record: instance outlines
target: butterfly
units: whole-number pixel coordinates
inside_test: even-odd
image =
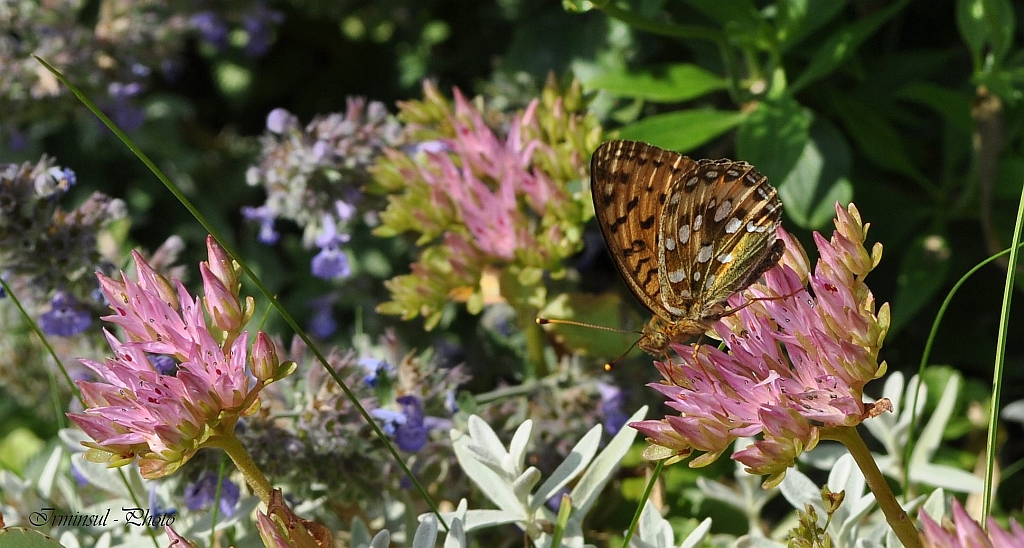
[[[775,236],[781,221],[782,206],[775,189],[750,164],[729,160],[693,160],[677,153],[638,141],[613,140],[603,143],[593,154],[591,164],[591,189],[598,221],[613,260],[631,292],[654,315],[642,330],[638,346],[650,355],[665,356],[670,343],[680,343],[707,332],[717,320],[733,312],[724,304],[729,297],[746,288],[781,259],[785,244]]]

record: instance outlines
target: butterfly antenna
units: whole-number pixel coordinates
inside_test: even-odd
[[[642,332],[626,330],[569,320],[553,319],[537,317],[535,322],[539,325],[554,324],[569,325],[573,326],[597,329],[616,333],[635,334],[642,334]],[[614,360],[607,362],[604,366],[605,371],[611,371],[614,365],[618,363],[623,358],[636,347],[640,340],[638,338],[627,350]]]
[[[640,340],[638,339],[624,352],[614,360],[609,362],[605,363],[604,368],[606,372],[610,372],[616,364],[620,361],[636,347]]]
[[[746,302],[740,306],[729,310],[725,313],[726,316],[731,315],[759,301],[765,301],[782,300],[790,298],[805,290],[805,288],[800,288],[788,294],[770,297],[757,297],[751,298]]]
[[[623,330],[615,328],[604,326],[569,320],[543,318],[537,317],[535,322],[539,325],[555,324],[566,325],[596,329],[619,333],[636,333],[635,331]]]

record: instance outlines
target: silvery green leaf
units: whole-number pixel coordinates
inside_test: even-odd
[[[478,462],[489,468],[497,474],[506,480],[510,480],[515,477],[505,467],[505,458],[497,459],[495,455],[478,445],[470,443],[465,446],[465,450]]]
[[[527,500],[533,488],[541,478],[541,472],[535,467],[531,466],[521,475],[512,482],[512,491],[519,499],[523,501]]]
[[[118,498],[130,500],[131,495],[121,478],[119,471],[124,471],[130,478],[138,468],[133,466],[117,468],[107,468],[104,464],[88,462],[84,458],[82,452],[71,455],[72,464],[86,480],[89,484],[113,495]]]
[[[508,470],[514,475],[518,474],[523,468],[525,461],[526,451],[532,432],[532,420],[527,420],[517,429],[510,443],[509,450],[507,457],[508,462],[503,463],[503,467]]]
[[[708,533],[712,524],[711,518],[705,518],[683,541],[679,546],[679,548],[694,548],[704,541],[704,539]]]
[[[253,496],[248,496],[239,500],[234,512],[231,516],[226,517],[221,513],[218,514],[218,520],[216,524],[216,529],[220,531],[233,526],[239,523],[243,520],[248,520],[252,512],[257,508],[260,503],[259,497]],[[180,533],[188,538],[209,537],[213,524],[213,514],[210,512],[200,514],[184,531],[179,530]]]
[[[504,465],[504,461],[508,454],[499,438],[491,428],[484,420],[474,415],[469,417],[468,424],[468,429],[474,445],[493,456],[494,460],[500,465]],[[532,427],[532,421],[526,420],[517,430],[516,435],[519,435],[519,431],[525,429],[528,437],[529,432]]]
[[[968,472],[953,467],[925,462],[911,465],[909,476],[912,481],[942,488],[953,491],[969,493],[982,493],[985,484],[982,479]]]
[[[55,446],[51,451],[36,482],[38,492],[43,498],[52,499],[54,487],[64,452],[60,446]]]
[[[559,546],[553,548],[585,548],[586,545],[581,532],[578,522],[574,524],[572,519],[568,525],[563,533],[562,540]],[[546,533],[541,533],[534,541],[534,545],[538,548],[552,548],[552,537]],[[572,529],[570,525],[576,525]]]
[[[466,541],[465,534],[462,522],[459,518],[453,518],[450,522],[450,528],[445,539],[444,548],[465,548],[468,546]]]
[[[825,513],[821,500],[821,489],[805,475],[795,468],[789,470],[779,487],[784,497],[793,508],[803,510],[807,504],[813,505],[818,514],[820,523],[824,525]]]
[[[464,512],[464,517],[462,518],[464,531],[469,532],[479,529],[512,523],[520,523],[525,521],[525,515],[499,510],[469,510]],[[451,513],[442,513],[443,519],[449,523],[458,516],[456,511]]]
[[[80,533],[76,531],[64,531],[59,538],[59,541],[62,548],[80,548],[80,544],[77,536],[80,536]],[[110,536],[106,535],[101,541],[105,541],[106,546],[110,546]],[[95,548],[101,548],[99,542]]]
[[[916,464],[929,462],[940,444],[946,425],[952,414],[960,384],[960,374],[952,374],[932,415],[922,431],[911,457],[909,465],[911,472]]]
[[[921,507],[934,521],[939,522],[943,516],[946,516],[949,511],[948,500],[943,489],[939,487],[929,495]]]
[[[350,545],[354,548],[366,548],[370,545],[371,541],[370,533],[368,528],[363,520],[357,516],[352,520],[349,531],[350,537]]]
[[[764,536],[745,535],[736,540],[735,546],[737,548],[786,548],[786,544],[781,543]]]
[[[674,533],[670,524],[660,514],[648,499],[644,504],[634,537],[631,539],[630,546],[634,548],[674,548]]]
[[[472,481],[482,490],[485,495],[501,509],[518,515],[520,520],[526,518],[525,512],[519,500],[515,495],[509,481],[497,473],[493,468],[482,462],[477,457],[479,453],[470,449],[472,442],[469,436],[457,436],[453,443],[453,448],[461,468]]]
[[[531,499],[528,507],[531,512],[536,510],[587,467],[593,458],[599,445],[602,429],[600,425],[595,425],[572,449],[564,461],[553,471],[551,475],[541,486]]]
[[[415,532],[412,548],[433,548],[437,535],[438,526],[436,517],[432,514],[426,514],[421,520]]]
[[[373,538],[369,545],[369,548],[388,548],[390,545],[390,534],[388,530],[384,529],[377,533]]]
[[[849,453],[841,443],[826,440],[821,442],[815,447],[813,451],[805,451],[800,454],[798,458],[800,462],[819,470],[831,470],[840,457]]]
[[[697,485],[700,491],[705,497],[716,500],[741,511],[745,510],[746,506],[746,501],[742,495],[732,488],[716,480],[711,480],[699,475],[696,480]]]
[[[1024,423],[1024,400],[1017,400],[1005,406],[1001,412],[1001,416],[1004,420],[1016,422],[1020,423]]]
[[[861,518],[869,512],[875,503],[873,494],[866,492],[866,481],[861,471],[855,464],[852,456],[847,455],[839,459],[829,476],[828,483],[829,489],[833,492],[845,491],[845,498],[843,503],[834,513],[830,529],[834,531],[834,536],[839,539],[853,538],[857,526],[861,523]],[[816,510],[821,507],[816,504]]]
[[[607,445],[594,459],[571,491],[574,507],[579,515],[586,515],[607,483],[612,479],[622,459],[628,451],[636,437],[637,431],[625,425],[612,438]],[[626,423],[642,420],[646,415],[648,407],[644,405],[628,419]]]

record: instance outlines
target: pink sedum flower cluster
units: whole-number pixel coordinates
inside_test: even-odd
[[[989,517],[987,523],[987,531],[977,522],[968,515],[957,499],[952,500],[952,521],[944,520],[942,525],[936,522],[923,511],[919,515],[921,526],[920,534],[922,543],[925,548],[1017,548],[1024,547],[1024,529],[1016,521],[1011,520],[1008,529],[1002,528],[994,518]]]
[[[175,471],[202,446],[216,443],[221,432],[230,432],[239,416],[253,413],[259,406],[258,392],[274,378],[266,373],[276,369],[277,355],[264,332],[258,333],[252,356],[247,356],[247,334],[241,330],[253,312],[252,297],[240,302],[238,295],[240,287],[237,267],[212,238],[208,238],[209,261],[201,264],[205,295],[201,301],[192,297],[178,280],[168,280],[157,273],[136,251],[133,255],[139,279],[134,283],[123,274],[120,282],[99,274],[101,288],[115,314],[102,318],[123,328],[125,342],[104,331],[114,355],[102,363],[86,359],[80,360],[100,378],[99,382],[77,382],[86,410],[67,415],[91,437],[87,459],[117,467],[138,460],[143,478],[161,478]],[[245,367],[250,358],[254,364],[255,382]]]
[[[707,344],[694,348],[675,347],[681,360],[656,363],[665,380],[650,385],[668,398],[667,404],[681,415],[632,423],[656,447],[653,454],[686,457],[695,450],[705,452],[689,464],[695,467],[711,463],[732,446],[734,439],[761,435],[759,440],[732,455],[753,474],[766,475],[765,487],[778,484],[801,451],[812,449],[820,439],[822,428],[853,426],[887,409],[887,400],[868,406],[862,402],[863,385],[885,373],[885,363],[876,360],[890,321],[888,303],[876,310],[875,301],[863,278],[880,262],[881,245],[876,243],[870,252],[864,246],[868,227],[852,204],[845,210],[837,204],[836,230],[830,241],[816,232],[813,236],[821,258],[812,273],[807,255],[798,241],[780,228],[778,232],[787,249],[780,263],[765,273],[762,280],[729,300],[730,309],[739,309],[716,324],[715,331],[730,349],[727,353]]]

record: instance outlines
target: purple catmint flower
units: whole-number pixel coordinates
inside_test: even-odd
[[[308,327],[311,334],[320,339],[327,339],[333,335],[338,329],[338,324],[333,314],[333,305],[337,298],[334,294],[310,300],[309,305],[312,311],[312,315],[310,319]]]
[[[358,360],[357,364],[365,369],[367,372],[364,378],[365,383],[372,387],[376,386],[379,377],[384,376],[386,377],[391,375],[395,372],[395,368],[390,365],[386,361],[370,357],[365,357]]]
[[[601,401],[600,406],[600,411],[604,418],[604,426],[606,431],[610,434],[614,435],[625,425],[628,419],[628,415],[623,410],[623,406],[625,398],[621,389],[613,384],[603,382],[599,382],[597,385]]]
[[[274,228],[275,216],[273,211],[267,205],[257,207],[247,206],[243,206],[241,210],[244,219],[251,222],[255,221],[260,223],[260,229],[257,240],[266,245],[274,245],[279,239],[280,235]]]
[[[268,115],[266,125],[268,131],[277,134],[283,134],[287,131],[298,127],[298,119],[292,114],[284,108],[274,108]]]
[[[183,496],[187,508],[193,511],[201,510],[210,506],[215,502],[217,491],[217,482],[218,474],[211,471],[205,471],[197,481],[186,485]],[[238,485],[224,477],[220,489],[219,510],[222,516],[229,517],[234,513],[239,499],[240,491]]]
[[[203,41],[209,44],[219,51],[223,49],[227,44],[229,29],[223,20],[216,13],[209,11],[202,11],[193,15],[190,19],[190,23],[193,29],[197,31]]]
[[[348,234],[338,232],[334,221],[329,215],[325,215],[321,234],[317,237],[315,243],[322,250],[311,261],[311,271],[314,276],[323,279],[338,279],[345,278],[351,275],[351,266],[347,256],[339,245],[346,242],[351,238]]]
[[[92,324],[92,317],[88,310],[79,303],[72,294],[66,291],[61,290],[56,293],[51,301],[51,309],[39,317],[39,327],[45,334],[54,336],[69,337],[76,335],[85,331]]]

